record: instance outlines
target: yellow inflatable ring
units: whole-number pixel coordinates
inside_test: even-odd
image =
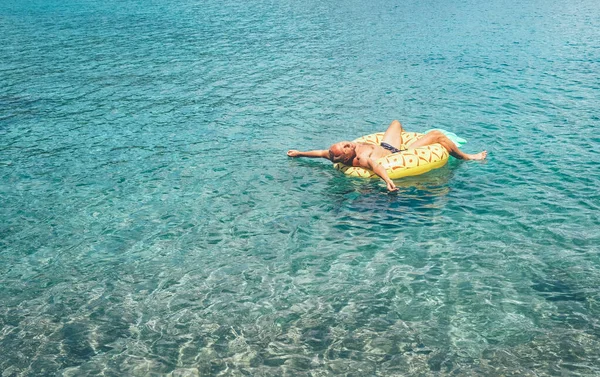
[[[391,154],[375,161],[382,165],[386,170],[391,179],[396,179],[409,176],[419,175],[441,167],[447,163],[449,156],[448,151],[438,143]],[[377,174],[366,168],[348,166],[341,163],[335,163],[334,168],[350,176],[365,178],[378,178]],[[381,132],[360,137],[353,142],[379,145],[385,133]],[[424,134],[409,132],[402,133],[403,146],[407,147],[417,140],[423,137]]]

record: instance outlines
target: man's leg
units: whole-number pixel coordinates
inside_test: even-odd
[[[402,138],[401,133],[402,135],[403,130],[402,126],[398,120],[394,120],[389,126],[385,132],[381,141],[391,145],[396,148],[400,149],[402,142]]]
[[[420,139],[412,143],[407,149],[412,149],[433,144],[438,143],[444,147],[452,156],[459,159],[468,160],[481,160],[486,158],[488,152],[484,151],[474,154],[467,154],[463,152],[445,135],[439,131],[431,131],[424,136]]]

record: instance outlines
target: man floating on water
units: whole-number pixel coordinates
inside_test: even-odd
[[[436,130],[429,132],[405,148],[402,138],[403,129],[400,121],[394,120],[383,135],[380,145],[345,141],[334,144],[327,150],[313,150],[304,152],[296,150],[289,150],[286,155],[293,157],[325,158],[330,160],[335,163],[339,162],[351,166],[360,167],[371,170],[386,182],[387,187],[389,191],[397,191],[398,189],[389,177],[385,168],[375,161],[381,158],[399,152],[438,143],[448,151],[453,157],[464,160],[481,160],[485,159],[487,155],[487,151],[483,151],[475,154],[467,154],[461,151],[456,144],[443,133]]]

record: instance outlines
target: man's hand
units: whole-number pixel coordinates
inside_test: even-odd
[[[390,192],[398,191],[398,189],[392,181],[390,180],[391,181],[387,182],[387,187]]]
[[[289,150],[287,153],[288,156],[291,157],[298,157],[300,153],[298,150]]]
[[[386,182],[387,188],[390,192],[398,191],[398,189],[393,182],[389,177],[387,171],[379,164],[375,160],[368,158],[360,167],[365,167],[370,169],[382,179]]]

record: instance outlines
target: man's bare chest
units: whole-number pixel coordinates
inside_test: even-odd
[[[358,144],[356,148],[356,157],[353,163],[354,166],[366,166],[368,159],[376,160],[390,154],[390,152],[384,148],[378,145],[368,144]]]

